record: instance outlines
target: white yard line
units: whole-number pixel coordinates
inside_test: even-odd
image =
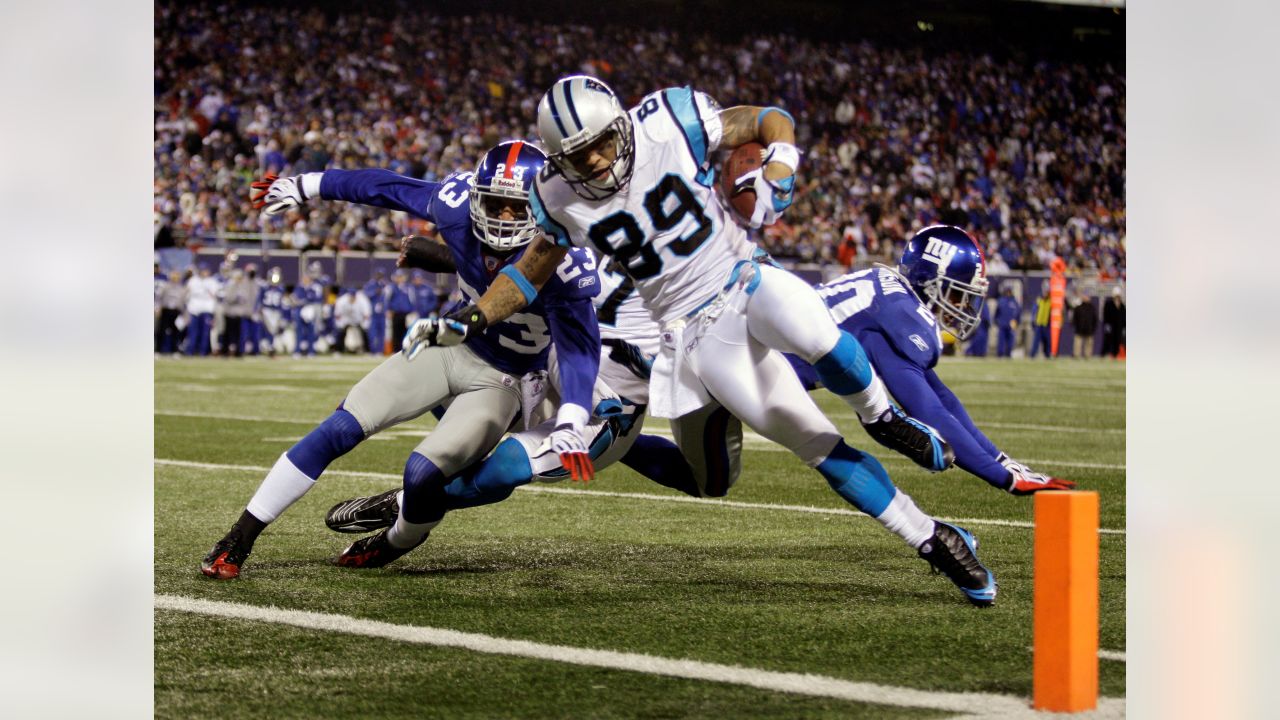
[[[1004,717],[1031,716],[1026,698],[996,694],[939,692],[853,681],[818,675],[775,671],[626,652],[555,645],[422,626],[402,625],[335,614],[284,609],[168,595],[156,595],[154,608],[385,639],[398,642],[463,649],[488,654],[519,657],[630,672],[746,686],[771,691],[883,705],[940,710],[965,714]]]
[[[867,518],[865,514],[846,508],[833,508],[765,503],[754,503],[704,498],[695,498],[683,495],[660,495],[588,490],[533,484],[516,488],[524,492],[581,496],[607,497],[659,502],[698,504],[749,510],[765,510],[848,516]],[[214,470],[226,470],[252,472],[265,474],[270,468],[259,466],[220,464],[157,458],[153,461],[157,465]],[[1032,522],[995,519],[937,517],[941,520],[964,525],[1009,527],[1027,529],[1035,528]],[[384,480],[396,483],[403,481],[401,474],[327,470],[326,475]],[[1100,528],[1099,533],[1105,535],[1126,535],[1125,529]]]

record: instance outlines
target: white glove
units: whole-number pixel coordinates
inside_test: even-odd
[[[1032,470],[1023,464],[1011,458],[1002,452],[996,459],[1012,474],[1012,481],[1008,489],[1011,494],[1018,495],[1028,495],[1043,490],[1070,490],[1076,487],[1075,482],[1046,475]]]
[[[745,174],[735,180],[735,193],[752,188],[756,194],[756,205],[750,220],[750,227],[755,228],[776,223],[783,211],[791,205],[794,195],[795,176],[791,175],[777,180],[768,180],[764,178],[762,166]]]
[[[322,173],[314,172],[280,179],[273,175],[266,175],[263,180],[254,183],[250,186],[260,192],[250,197],[254,208],[263,209],[265,215],[275,215],[288,209],[298,207],[309,199],[319,194],[319,186]]]
[[[551,449],[560,457],[562,465],[568,470],[573,481],[589,482],[594,476],[594,467],[586,444],[582,434],[581,429],[570,423],[565,423],[557,426],[548,439]]]
[[[460,322],[446,318],[423,318],[415,321],[408,329],[402,341],[402,351],[407,360],[413,360],[425,347],[434,346],[450,346],[460,344],[466,339],[465,328]]]

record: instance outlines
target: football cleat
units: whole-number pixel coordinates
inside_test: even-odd
[[[399,511],[398,498],[400,488],[394,488],[378,495],[353,498],[334,505],[328,512],[325,518],[325,523],[331,530],[341,533],[365,533],[387,528],[394,524]]]
[[[354,568],[380,568],[406,554],[417,546],[406,548],[398,548],[390,544],[387,538],[387,530],[358,540],[344,550],[337,560],[338,566]]]
[[[868,434],[879,443],[907,457],[920,466],[932,472],[941,472],[953,464],[955,457],[953,449],[934,429],[909,417],[896,406],[890,405],[889,409],[875,422],[863,424]]]
[[[976,557],[978,542],[974,536],[963,528],[935,520],[934,534],[919,548],[918,555],[928,562],[935,571],[945,574],[965,595],[972,604],[979,607],[988,607],[994,604],[997,592],[997,584],[993,575]]]
[[[217,579],[233,579],[239,576],[241,566],[245,561],[250,553],[250,549],[241,545],[238,538],[231,534],[218,541],[201,563],[201,571],[206,576]]]

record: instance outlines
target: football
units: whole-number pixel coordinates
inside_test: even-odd
[[[736,148],[725,161],[721,169],[720,188],[724,198],[744,222],[749,223],[756,204],[756,192],[752,189],[745,189],[735,193],[734,184],[736,179],[747,173],[760,167],[764,148],[760,143],[750,142]]]

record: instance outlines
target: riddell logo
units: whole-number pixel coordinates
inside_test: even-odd
[[[932,237],[928,239],[928,243],[924,252],[923,259],[933,262],[939,266],[940,271],[948,267],[958,250],[956,246],[946,243],[939,239]]]

